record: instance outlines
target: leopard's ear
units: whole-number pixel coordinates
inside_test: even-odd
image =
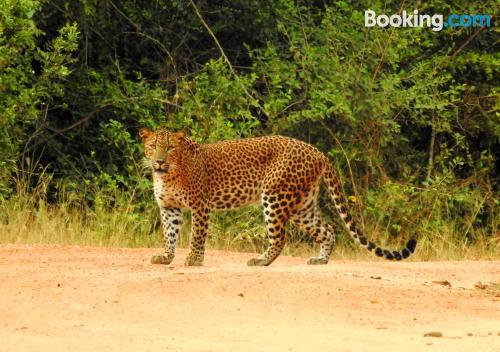
[[[172,133],[170,137],[171,141],[172,144],[176,146],[187,137],[185,131],[182,130],[177,132]]]
[[[153,132],[146,128],[141,128],[139,131],[139,136],[144,144],[145,141],[152,133]]]

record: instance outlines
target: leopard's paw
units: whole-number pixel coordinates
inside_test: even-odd
[[[252,258],[247,262],[247,266],[266,266],[270,264],[267,261],[267,260],[259,258]]]
[[[167,255],[155,255],[151,257],[151,263],[154,264],[162,264],[166,265],[170,264],[173,260],[175,256],[174,254],[169,254]]]
[[[190,253],[186,258],[184,266],[202,266],[204,261],[204,256],[202,255],[198,255]]]
[[[319,257],[313,257],[309,259],[307,263],[309,265],[324,265],[328,263],[328,259],[323,258]]]

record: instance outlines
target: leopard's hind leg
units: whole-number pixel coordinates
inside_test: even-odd
[[[262,198],[262,203],[264,207],[264,217],[269,239],[269,245],[265,252],[257,258],[253,258],[248,261],[246,265],[253,266],[266,266],[272,263],[280,254],[286,242],[286,233],[285,228],[290,216],[290,213],[294,203],[294,198],[292,193],[287,193],[271,194],[263,193]]]
[[[308,264],[327,264],[334,245],[335,238],[333,228],[330,224],[323,220],[319,211],[317,208],[317,204],[318,187],[304,196],[298,209],[293,214],[291,218],[292,222],[307,233],[318,243],[320,243],[320,252],[318,257],[313,257],[308,260]]]

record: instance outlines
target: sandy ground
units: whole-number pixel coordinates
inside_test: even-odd
[[[264,268],[247,267],[245,263],[251,254],[208,251],[204,267],[186,268],[182,264],[187,251],[180,250],[172,266],[151,265],[148,258],[159,251],[152,249],[117,249],[86,247],[0,244],[0,351],[320,351],[500,351],[500,262],[386,262],[375,259],[371,262],[334,261],[325,266],[306,266],[304,258],[280,257],[272,266]],[[441,337],[423,336],[432,332],[441,333]]]

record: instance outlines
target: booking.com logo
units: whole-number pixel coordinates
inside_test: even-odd
[[[418,9],[409,14],[405,11],[400,14],[394,14],[390,16],[383,14],[377,15],[375,11],[371,10],[366,10],[364,14],[365,22],[365,27],[373,27],[376,25],[380,27],[385,27],[389,26],[394,27],[431,27],[433,31],[440,31],[444,28],[451,27],[451,28],[464,27],[491,27],[491,15],[479,14],[474,15],[462,14],[450,14],[445,21],[444,16],[440,14],[429,15],[425,14],[419,14]]]

